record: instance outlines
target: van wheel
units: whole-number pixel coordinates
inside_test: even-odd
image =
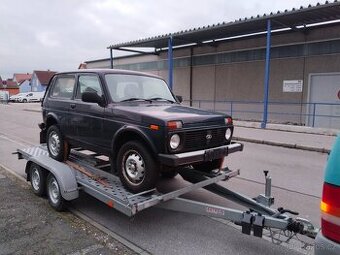
[[[130,141],[123,145],[119,151],[117,157],[117,170],[121,181],[126,188],[132,192],[137,193],[155,188],[159,175],[156,162],[150,153],[145,147],[144,145],[137,141]]]
[[[61,196],[60,187],[58,182],[54,175],[51,173],[50,173],[47,178],[47,193],[49,204],[57,211],[64,211],[66,206],[66,200]]]
[[[29,175],[32,189],[34,194],[38,196],[44,196],[46,193],[46,173],[41,167],[34,163],[31,163],[29,171]]]
[[[69,146],[68,145],[64,140],[64,139],[59,129],[56,125],[53,125],[48,128],[47,133],[47,137],[46,142],[47,140],[47,146],[50,157],[61,162],[65,161],[68,157],[70,150]]]

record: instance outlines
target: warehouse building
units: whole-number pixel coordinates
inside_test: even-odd
[[[135,70],[156,74],[166,79],[176,95],[182,95],[186,104],[208,109],[230,113],[236,119],[261,121],[264,127],[269,122],[289,123],[319,127],[340,128],[340,3],[335,2],[295,9],[218,24],[114,45],[109,46],[111,58],[90,61],[86,62],[87,68],[111,68]],[[116,50],[132,51],[136,54],[122,57],[113,57]]]

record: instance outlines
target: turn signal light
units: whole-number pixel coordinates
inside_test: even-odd
[[[226,118],[225,119],[225,124],[227,125],[231,125],[232,123],[232,118],[230,117]]]
[[[182,128],[182,122],[180,121],[169,121],[167,124],[168,129],[172,130]]]
[[[152,124],[148,127],[152,130],[159,130],[159,126],[157,125]]]

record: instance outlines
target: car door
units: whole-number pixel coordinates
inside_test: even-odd
[[[60,128],[63,135],[69,138],[71,135],[69,123],[70,117],[69,112],[70,106],[73,102],[72,99],[75,87],[75,75],[72,74],[68,75],[64,74],[62,75],[58,75],[54,78],[51,89],[48,96],[48,108],[50,113],[57,117],[58,124]]]
[[[87,91],[96,91],[99,96],[103,96],[103,91],[101,83],[98,75],[94,74],[79,74],[77,81],[77,87],[73,104],[72,104],[70,109],[71,113],[70,125],[73,127],[71,132],[75,133],[74,134],[74,138],[78,141],[85,145],[88,149],[99,150],[101,149],[102,139],[103,120],[104,112],[104,107],[97,105],[99,104],[93,103],[83,102],[81,99],[83,93]]]

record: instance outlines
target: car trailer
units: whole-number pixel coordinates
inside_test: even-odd
[[[41,196],[46,192],[50,205],[57,210],[63,210],[66,201],[70,201],[79,197],[79,191],[85,192],[113,208],[130,217],[147,208],[154,207],[224,219],[240,225],[244,234],[262,237],[263,229],[278,230],[291,233],[290,237],[297,234],[304,235],[314,239],[318,231],[307,219],[289,216],[299,214],[284,208],[273,209],[269,207],[274,203],[274,199],[271,195],[271,179],[268,175],[268,171],[265,171],[265,193],[255,198],[251,198],[231,190],[218,184],[240,174],[239,170],[234,171],[226,168],[210,173],[197,171],[191,168],[180,170],[179,174],[190,184],[182,188],[163,194],[154,189],[134,194],[125,189],[117,176],[111,174],[104,170],[109,169],[110,165],[108,159],[97,154],[88,154],[80,148],[72,149],[67,161],[60,162],[50,158],[45,144],[17,150],[18,158],[27,160],[26,169],[27,179],[31,184],[34,193]],[[249,209],[245,211],[238,210],[182,198],[180,196],[200,188],[203,188],[217,195],[232,201]],[[243,145],[238,143],[230,144],[230,149],[235,151],[242,150]]]

